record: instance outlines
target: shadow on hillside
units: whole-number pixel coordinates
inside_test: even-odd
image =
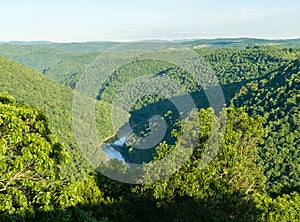
[[[187,117],[192,108],[196,108],[198,109],[211,107],[208,100],[207,96],[204,91],[205,90],[201,90],[196,92],[185,95],[174,97],[170,99],[164,99],[158,100],[153,97],[153,100],[148,101],[147,106],[139,101],[138,108],[130,112],[131,116],[129,121],[134,133],[141,138],[145,137],[145,135],[151,134],[150,126],[148,121],[154,116],[159,116],[164,117],[165,122],[167,127],[163,139],[158,142],[166,141],[168,145],[173,145],[176,143],[176,139],[172,136],[172,132],[179,129],[178,125],[176,125],[177,120],[181,118],[183,119]],[[119,150],[127,162],[138,164],[146,163],[152,160],[156,152],[155,148],[158,143],[151,148],[147,149],[133,149],[125,144],[125,146],[120,148]],[[237,92],[239,92],[241,87],[247,83],[246,82],[236,83],[221,86],[224,94],[226,106],[230,105],[230,100],[234,97]],[[183,108],[184,112],[179,112],[176,106],[176,105],[180,104]],[[190,104],[186,101],[191,97],[195,104]],[[220,99],[220,103],[224,98],[215,98],[213,100]],[[213,107],[214,109],[218,109],[220,107]],[[160,125],[156,123],[156,127],[159,127]],[[172,103],[176,100],[177,104]],[[222,105],[221,103],[214,105]]]
[[[101,221],[106,222],[110,221],[119,222],[132,222],[173,221],[195,221],[199,222],[230,221],[255,221],[256,217],[262,213],[256,206],[254,202],[244,200],[244,195],[240,193],[229,194],[221,190],[215,195],[205,199],[199,199],[186,196],[181,196],[177,195],[173,196],[171,201],[167,201],[167,199],[163,199],[159,201],[152,197],[150,192],[144,194],[131,192],[134,185],[123,184],[109,179],[100,175],[97,178],[97,183],[100,190],[104,191],[104,196],[113,197],[115,201],[100,202],[99,204],[89,204],[85,205],[79,204],[77,206],[68,208],[63,210],[57,210],[46,212],[42,211],[38,212],[33,216],[27,215],[23,217],[19,215],[15,215],[8,217],[4,215],[0,216],[0,221],[6,222],[13,221],[38,221],[42,222],[47,221]]]

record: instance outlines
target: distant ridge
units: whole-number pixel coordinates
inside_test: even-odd
[[[4,44],[19,45],[43,45],[60,44],[77,44],[94,43],[98,44],[107,43],[120,43],[117,41],[90,41],[78,42],[74,41],[66,42],[60,42],[46,41],[40,40],[42,41],[0,41],[0,44]]]
[[[19,45],[49,45],[54,43],[55,42],[47,41],[27,41],[29,42],[25,41],[15,41],[3,42],[4,41],[0,42],[0,44],[4,44]]]
[[[169,40],[172,42],[182,44],[193,48],[214,47],[244,48],[249,46],[262,45],[276,45],[285,47],[296,48],[300,48],[300,38],[288,39],[265,39],[255,38],[242,37],[238,38],[226,38],[204,39],[198,38],[192,39],[181,39]],[[90,40],[92,41],[76,42],[62,42],[40,41],[20,41],[0,42],[0,45],[25,46],[54,47],[64,51],[75,52],[91,52],[102,51],[121,43],[123,42],[115,41],[104,41]]]
[[[229,42],[234,41],[241,41],[262,42],[291,42],[300,41],[300,37],[298,38],[285,39],[277,38],[279,39],[258,38],[242,37],[238,37],[236,38],[201,38],[183,39],[179,39],[169,40],[172,42],[192,42],[201,41],[206,42],[227,41]],[[25,45],[39,45],[60,44],[75,44],[94,43],[98,44],[107,43],[122,43],[123,41],[103,40],[94,40],[80,41],[60,42],[50,41],[41,40],[37,41],[0,41],[0,44],[4,44]],[[142,41],[144,40],[139,40]]]

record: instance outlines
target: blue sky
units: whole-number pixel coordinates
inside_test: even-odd
[[[243,37],[252,37],[277,39],[282,38],[300,38],[300,0],[263,0],[241,1],[209,0],[205,1],[199,0],[153,0],[149,1],[141,0],[109,0],[105,1],[99,0],[53,0],[49,1],[37,0],[11,0],[1,2],[0,21],[0,41],[21,40],[25,41],[36,40],[47,40],[59,42],[98,40],[119,40],[126,41],[146,39],[175,39],[198,38]]]

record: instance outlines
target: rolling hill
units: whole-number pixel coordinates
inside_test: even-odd
[[[82,174],[82,171],[86,171],[89,169],[89,165],[79,150],[73,130],[72,113],[72,105],[74,92],[70,88],[62,86],[52,80],[30,68],[5,58],[0,57],[0,76],[1,80],[0,85],[0,92],[6,92],[15,97],[16,100],[23,101],[26,105],[38,107],[44,111],[49,117],[50,124],[61,141],[64,142],[67,149],[72,155],[72,162],[66,166],[67,175],[71,173],[75,177]],[[100,137],[105,138],[114,134],[110,119],[111,105],[101,101],[98,101],[96,105],[96,120]]]

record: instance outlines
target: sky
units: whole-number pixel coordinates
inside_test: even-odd
[[[275,39],[300,38],[300,0],[253,0],[249,1],[239,0],[149,0],[64,0],[14,0],[6,1],[0,0],[0,41],[33,41],[44,40],[58,42],[108,41],[126,41],[156,39],[172,40],[177,39],[202,39],[234,37],[249,37]]]

